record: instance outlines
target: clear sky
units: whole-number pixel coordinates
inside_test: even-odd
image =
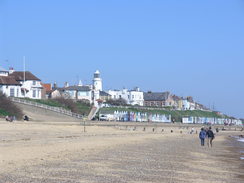
[[[196,101],[236,117],[244,117],[244,0],[206,0],[202,1],[190,0],[77,0],[0,0],[0,66],[7,68],[12,65],[16,70],[22,70],[22,57],[26,55],[26,68],[45,82],[56,82],[62,87],[65,81],[75,85],[80,78],[85,84],[90,84],[93,72],[98,68],[101,72],[105,89],[120,89],[125,87],[130,89],[137,86],[146,91],[168,91],[181,96],[193,96]]]

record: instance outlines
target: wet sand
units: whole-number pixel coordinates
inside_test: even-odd
[[[72,123],[26,123],[21,122],[13,123],[0,122],[0,183],[25,183],[32,182],[37,183],[41,182],[50,183],[74,183],[83,182],[88,183],[129,182],[133,183],[156,182],[160,183],[165,182],[218,182],[239,183],[244,181],[244,176],[243,161],[240,160],[240,148],[233,143],[233,139],[228,136],[233,135],[238,135],[244,132],[220,132],[216,137],[213,148],[201,147],[197,134],[189,134],[187,129],[180,129],[176,126],[165,125],[163,133],[161,129],[152,130],[150,126],[145,130],[121,127],[98,126],[94,125],[86,127],[86,133],[83,132],[83,126],[76,122]],[[169,132],[173,129],[173,133]]]

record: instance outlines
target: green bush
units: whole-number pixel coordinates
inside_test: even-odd
[[[25,99],[31,101],[46,105],[54,107],[61,107],[67,110],[71,110],[72,112],[84,115],[88,115],[90,111],[91,107],[90,103],[88,103],[85,101],[75,101],[71,99],[60,98],[52,99],[45,99],[47,100],[41,99],[29,99],[27,98]]]
[[[20,109],[10,100],[2,93],[0,93],[0,116],[4,117],[8,115],[11,116],[15,116],[18,120],[22,119],[23,115],[23,113],[21,109]]]

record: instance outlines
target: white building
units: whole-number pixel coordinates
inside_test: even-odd
[[[195,110],[196,108],[196,103],[192,101],[188,101],[187,99],[182,99],[182,101],[183,107],[182,105],[184,111],[185,110]]]
[[[70,86],[65,88],[64,87],[64,92],[70,96],[70,99],[81,100],[85,100],[90,102],[91,104],[93,100],[93,91],[91,87],[92,86]]]
[[[96,101],[100,99],[100,94],[102,90],[102,80],[100,76],[100,72],[98,70],[94,73],[93,78],[93,84],[91,85],[82,85],[82,83],[80,80],[78,85],[71,86],[66,82],[64,87],[62,88],[56,88],[52,94],[51,93],[52,98],[64,97],[76,100],[86,100],[95,105],[99,104]]]
[[[102,80],[100,76],[100,72],[97,70],[94,74],[93,82],[94,90],[98,91],[102,91],[103,90],[102,87]]]
[[[6,70],[2,68],[0,68],[0,91],[7,96],[16,97],[20,97],[21,86],[22,85],[13,78],[8,76],[9,74],[10,73]]]
[[[0,81],[1,79],[0,86],[0,90],[7,96],[16,97],[20,97],[24,98],[25,97],[35,99],[41,99],[41,91],[42,87],[41,84],[41,80],[39,79],[30,72],[28,71],[24,72],[14,71],[12,68],[8,71],[1,69],[0,74]]]
[[[130,90],[126,89],[120,90],[109,90],[107,93],[111,95],[111,98],[115,100],[119,99],[123,99],[128,103],[126,104],[135,105],[143,106],[144,101],[143,92],[140,91],[139,88],[134,89],[136,90]]]

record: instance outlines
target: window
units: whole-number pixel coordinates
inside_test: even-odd
[[[10,88],[10,96],[13,97],[15,96],[15,89],[14,88]]]
[[[33,85],[36,85],[36,81],[33,81]]]
[[[33,90],[33,98],[36,98],[36,90]]]
[[[89,96],[89,92],[87,92],[83,91],[85,92],[81,91],[78,93],[78,96],[82,97]]]
[[[17,89],[17,97],[19,97],[19,89]]]

